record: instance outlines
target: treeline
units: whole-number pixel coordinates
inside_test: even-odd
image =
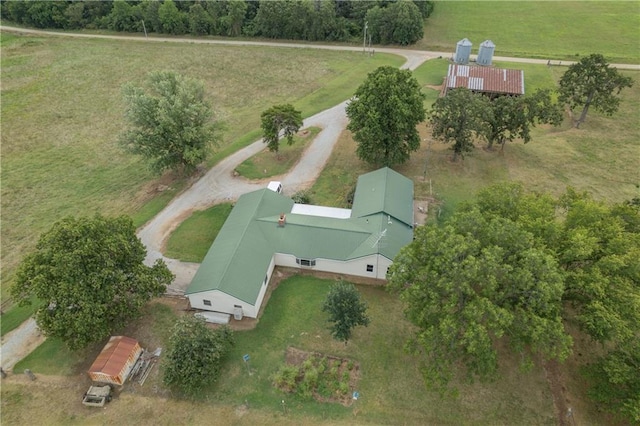
[[[348,41],[363,40],[365,21],[367,25],[367,42],[379,44],[397,44],[406,45],[414,43],[423,37],[423,22],[433,11],[433,2],[416,0],[374,0],[368,1],[346,0],[270,0],[250,1],[238,0],[194,1],[154,0],[128,1],[121,0],[109,1],[12,1],[2,0],[1,12],[4,20],[39,28],[62,29],[101,29],[128,32],[149,32],[178,35],[244,36],[313,41]]]

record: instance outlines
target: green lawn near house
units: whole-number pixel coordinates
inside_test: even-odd
[[[223,203],[202,211],[195,211],[185,220],[181,223],[171,235],[167,242],[164,254],[165,256],[187,262],[192,262],[201,263],[210,247],[231,211],[233,206],[229,203]]]
[[[259,153],[246,160],[234,169],[239,175],[249,179],[264,179],[288,173],[297,163],[310,143],[321,130],[319,127],[312,127],[307,129],[303,129],[293,137],[293,142],[290,146],[285,138],[280,140],[278,153],[270,152],[267,147]]]

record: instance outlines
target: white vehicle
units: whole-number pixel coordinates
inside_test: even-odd
[[[282,193],[282,186],[281,182],[277,181],[272,181],[268,184],[267,188],[277,193]]]

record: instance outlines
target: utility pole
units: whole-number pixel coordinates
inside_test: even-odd
[[[366,53],[366,47],[367,35],[368,23],[369,22],[365,21],[364,29],[363,46],[363,54]]]
[[[145,20],[142,20],[142,24],[144,31],[145,35],[145,39],[147,36],[147,32],[146,27],[144,21]]]

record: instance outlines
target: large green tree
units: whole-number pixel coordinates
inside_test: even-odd
[[[437,387],[446,385],[453,376],[457,365],[462,363],[469,378],[491,379],[497,372],[499,355],[495,347],[496,340],[503,338],[530,363],[530,354],[540,354],[548,358],[564,359],[570,352],[571,338],[564,333],[561,315],[561,300],[563,292],[562,274],[552,254],[543,248],[537,247],[533,235],[511,220],[482,212],[477,206],[471,206],[454,215],[444,226],[430,225],[417,228],[412,243],[401,251],[390,268],[389,288],[399,293],[405,304],[407,318],[419,328],[411,346],[427,356],[423,372],[428,383]]]
[[[570,66],[560,79],[559,85],[560,101],[567,104],[571,109],[582,108],[579,118],[574,121],[576,129],[585,121],[588,111],[592,107],[597,111],[609,116],[618,110],[620,102],[619,94],[623,88],[632,86],[633,78],[620,74],[616,69],[611,67],[601,54],[591,54]]]
[[[38,326],[46,335],[61,338],[72,350],[107,337],[112,331],[122,328],[129,320],[138,316],[143,305],[149,300],[162,294],[174,277],[163,262],[159,259],[151,268],[143,264],[147,251],[136,235],[132,221],[129,217],[108,218],[98,215],[94,217],[66,218],[54,224],[50,230],[41,235],[34,252],[26,256],[19,267],[14,285],[11,290],[12,297],[22,305],[32,303],[35,297],[37,307],[35,315]]]
[[[322,308],[323,312],[327,312],[330,315],[328,321],[332,323],[331,329],[331,333],[334,338],[345,342],[345,345],[351,337],[353,329],[357,326],[368,326],[370,320],[366,313],[367,307],[366,301],[362,301],[359,293],[353,284],[343,282],[339,282],[331,287]]]
[[[347,127],[353,134],[354,139],[358,144],[356,152],[359,158],[373,165],[391,166],[406,162],[410,157],[410,153],[417,150],[420,145],[420,138],[416,126],[425,119],[425,111],[423,103],[425,97],[418,82],[409,70],[401,70],[388,66],[383,66],[370,73],[364,83],[358,87],[354,96],[346,107],[349,123]]]
[[[165,384],[191,396],[196,394],[204,387],[218,378],[222,363],[234,343],[234,338],[232,330],[225,326],[215,330],[208,327],[203,319],[191,316],[184,316],[177,321],[173,329],[164,363],[164,375],[163,380]]]
[[[162,71],[149,73],[147,88],[127,84],[122,88],[126,105],[126,116],[132,127],[121,135],[120,142],[128,151],[151,160],[151,168],[158,173],[170,168],[185,174],[191,172],[209,155],[211,146],[216,144],[222,127],[220,123],[214,122],[211,104],[206,100],[203,82],[185,77],[172,71]]]
[[[454,153],[454,160],[473,150],[475,138],[486,133],[485,116],[490,113],[490,100],[483,96],[478,96],[466,88],[458,88],[449,91],[446,96],[438,98],[432,107],[429,119],[433,137],[447,143],[452,143],[452,149]]]
[[[368,29],[373,43],[409,45],[414,43],[422,38],[424,34],[424,19],[420,9],[415,2],[407,0],[402,0],[384,5],[384,7],[377,5],[367,11],[366,20],[368,23]]]
[[[284,104],[280,105],[275,105],[261,113],[261,126],[263,133],[263,142],[267,144],[268,148],[272,152],[278,153],[281,134],[286,138],[288,145],[293,144],[293,138],[303,124],[301,112],[297,110],[290,104]]]
[[[611,205],[593,199],[590,195],[570,190],[560,201],[564,219],[560,237],[556,245],[561,265],[566,271],[566,284],[565,299],[572,309],[570,317],[577,321],[583,331],[595,342],[599,343],[598,353],[603,354],[586,368],[592,381],[589,393],[602,408],[627,417],[632,422],[640,422],[640,321],[640,206],[634,203]]]
[[[560,105],[552,101],[551,92],[547,90],[539,90],[529,96],[523,97],[501,96],[491,100],[488,104],[488,109],[482,114],[482,118],[486,125],[480,129],[487,141],[490,149],[495,142],[503,149],[506,142],[520,139],[527,144],[531,139],[531,128],[538,124],[550,124],[556,126],[562,123],[563,115]]]

